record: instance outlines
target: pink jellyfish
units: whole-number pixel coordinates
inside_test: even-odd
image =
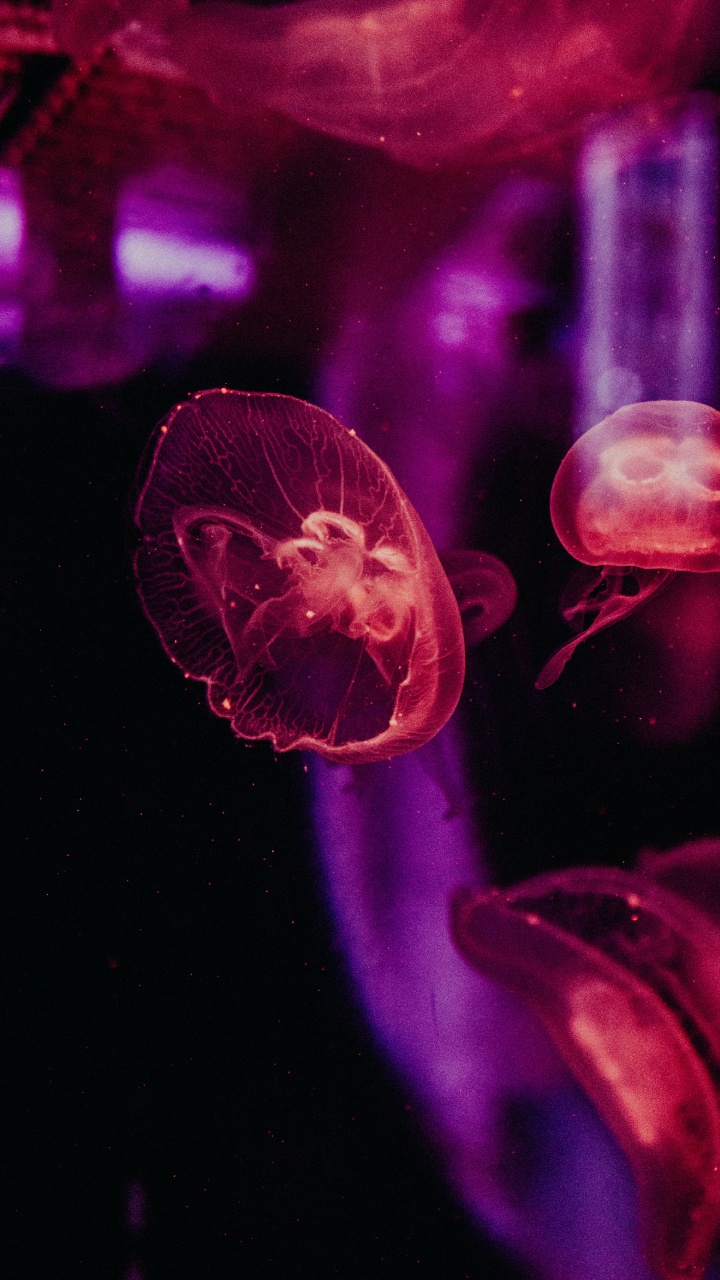
[[[713,919],[720,929],[720,841],[718,837],[707,836],[689,841],[671,850],[659,851],[650,848],[642,849],[638,859],[638,869],[666,889],[674,892],[692,903]]]
[[[386,759],[412,750],[431,738],[450,717],[458,701],[464,677],[464,647],[460,616],[452,590],[422,523],[387,467],[359,438],[323,410],[287,396],[220,390],[199,392],[164,418],[134,514],[144,539],[134,562],[143,606],[167,653],[190,677],[206,681],[211,709],[229,719],[238,737],[271,740],[276,750],[311,748],[332,759],[358,763]]]
[[[659,1280],[702,1276],[720,1226],[720,1109],[716,1087],[720,1074],[720,931],[705,913],[644,875],[603,868],[579,868],[539,876],[508,891],[460,889],[453,904],[453,932],[461,953],[480,973],[503,984],[532,1008],[625,1152],[635,1173],[648,1260]]]
[[[554,528],[561,542],[574,557],[597,571],[584,571],[572,580],[560,604],[565,620],[582,628],[579,635],[562,647],[545,666],[535,685],[545,689],[557,679],[578,644],[590,635],[626,616],[662,587],[678,571],[701,573],[720,571],[720,412],[692,401],[651,401],[622,407],[579,438],[563,459],[551,490],[550,509]]]

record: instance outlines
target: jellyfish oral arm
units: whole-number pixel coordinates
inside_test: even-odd
[[[536,689],[543,690],[555,683],[579,645],[601,630],[623,619],[640,607],[652,596],[662,589],[676,575],[671,570],[638,570],[631,567],[620,568],[611,566],[600,568],[590,581],[581,599],[576,603],[562,609],[565,620],[572,625],[589,614],[595,615],[587,626],[577,635],[561,647],[549,660],[542,669],[535,682]],[[628,582],[634,586],[635,590],[627,591]]]

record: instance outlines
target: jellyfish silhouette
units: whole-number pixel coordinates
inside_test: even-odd
[[[134,562],[143,606],[167,653],[190,677],[207,682],[210,707],[244,739],[269,739],[278,751],[309,747],[333,759],[359,763],[385,759],[414,749],[434,735],[456,708],[464,676],[464,646],[460,616],[453,592],[420,519],[380,458],[325,411],[290,397],[219,389],[199,393],[174,408],[162,423],[147,474],[143,477],[134,517],[144,539]]]
[[[453,904],[454,939],[463,955],[480,972],[504,985],[531,1007],[627,1155],[636,1178],[647,1258],[656,1275],[663,1280],[702,1275],[720,1226],[720,1110],[717,1090],[720,1079],[720,1002],[716,980],[720,969],[720,931],[707,915],[676,894],[640,874],[604,868],[582,868],[541,875],[508,891],[459,890]]]
[[[579,643],[599,630],[624,617],[664,586],[677,571],[700,573],[720,571],[720,412],[692,401],[652,401],[622,407],[579,438],[563,459],[552,487],[550,503],[551,518],[558,537],[570,554],[596,571],[582,571],[571,582],[560,603],[564,619],[581,631],[552,657],[538,677],[535,687],[546,688],[556,680]]]

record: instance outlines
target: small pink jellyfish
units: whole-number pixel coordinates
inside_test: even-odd
[[[134,518],[144,537],[134,562],[143,606],[169,656],[191,677],[207,682],[210,706],[218,715],[229,718],[238,737],[271,740],[276,750],[313,749],[330,758],[355,763],[387,759],[417,748],[440,729],[456,707],[464,677],[464,645],[459,611],[449,583],[421,521],[384,463],[354,435],[321,409],[287,396],[221,390],[200,392],[172,410],[163,422],[138,499]]]
[[[506,891],[458,890],[453,907],[453,928],[458,949],[480,973],[501,983],[532,1008],[625,1152],[636,1176],[647,1257],[659,1280],[702,1277],[720,1226],[720,1110],[717,1087],[720,1064],[720,1003],[717,980],[720,969],[720,930],[701,910],[644,876],[605,868],[580,868],[542,875]]]
[[[460,609],[466,647],[472,648],[499,629],[513,613],[517,602],[517,588],[511,572],[500,559],[487,553],[469,549],[448,551],[440,553],[440,560],[448,577]]]
[[[572,583],[560,607],[569,624],[579,623],[582,632],[554,655],[535,682],[538,688],[548,687],[559,675],[580,641],[633,611],[679,571],[699,573],[720,571],[720,412],[692,401],[654,401],[629,405],[616,411],[578,439],[561,463],[551,491],[550,508],[554,529],[566,549],[577,559],[600,570]]]

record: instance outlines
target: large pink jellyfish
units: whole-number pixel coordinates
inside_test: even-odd
[[[689,88],[712,56],[717,21],[711,0],[550,0],[487,0],[481,4],[470,0],[311,0],[266,8],[214,0],[190,7],[180,0],[54,0],[55,27],[60,49],[82,58],[109,41],[131,66],[158,74],[185,74],[235,111],[273,108],[307,125],[350,140],[384,149],[401,161],[423,165],[476,152],[511,152],[555,139],[596,111]]]
[[[422,523],[385,464],[324,410],[287,396],[220,390],[200,392],[171,411],[162,424],[134,514],[144,538],[135,563],[142,603],[168,654],[190,677],[206,681],[210,705],[244,739],[270,739],[278,751],[309,747],[332,759],[358,763],[386,759],[412,750],[432,737],[454,712],[464,678],[464,646],[460,616],[453,592]]]
[[[648,1259],[659,1280],[678,1280],[703,1273],[720,1226],[720,1112],[717,1089],[720,1067],[720,930],[702,910],[645,876],[604,868],[581,868],[543,875],[506,891],[460,890],[453,907],[454,934],[461,952],[479,972],[502,983],[531,1007],[625,1151],[637,1181]]]
[[[572,581],[561,603],[563,615],[570,624],[577,620],[585,628],[550,660],[536,682],[541,689],[555,681],[579,643],[589,635],[627,615],[663,586],[676,571],[700,573],[720,571],[720,413],[705,405],[682,400],[645,402],[622,407],[579,438],[563,459],[551,490],[550,508],[553,525],[560,540],[573,557],[601,572],[585,572]]]

